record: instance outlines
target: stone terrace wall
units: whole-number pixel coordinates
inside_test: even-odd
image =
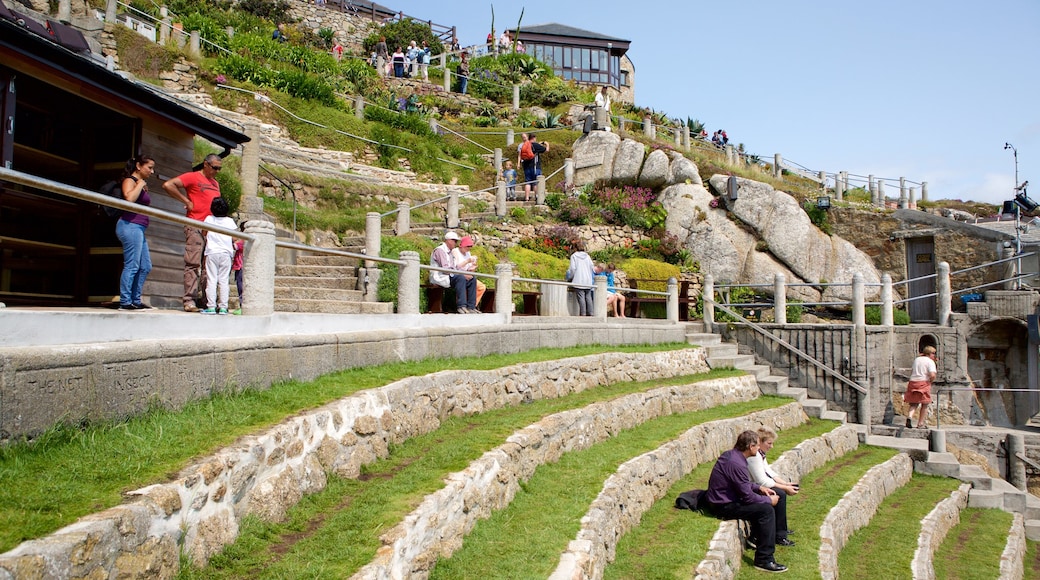
[[[552,415],[513,434],[505,444],[486,453],[464,470],[449,476],[446,487],[429,496],[399,524],[382,535],[383,546],[378,553],[377,559],[353,577],[357,580],[373,580],[385,578],[426,578],[437,557],[448,557],[462,545],[463,539],[481,519],[490,518],[491,512],[508,506],[519,489],[521,482],[529,479],[540,465],[558,461],[563,453],[589,448],[621,431],[630,429],[656,417],[693,411],[757,398],[761,393],[753,376],[745,376],[713,380],[679,386],[671,386],[633,394]],[[796,408],[777,422],[804,420],[799,406],[795,404]],[[663,474],[648,467],[633,479],[659,478]],[[773,410],[760,413],[765,416],[780,413]]]
[[[858,448],[858,434],[853,426],[843,425],[821,436],[804,441],[779,457],[771,467],[792,481],[797,481],[814,470]],[[705,558],[697,567],[695,578],[699,580],[731,580],[738,573],[742,562],[743,544],[736,522],[731,520],[722,522],[712,540]]]
[[[259,435],[249,437],[182,472],[175,481],[150,486],[131,493],[128,503],[87,517],[44,538],[27,542],[0,556],[0,578],[171,577],[179,571],[179,552],[201,565],[237,537],[241,519],[251,513],[268,520],[280,520],[303,495],[324,489],[328,472],[344,477],[358,477],[361,466],[387,456],[390,445],[437,429],[442,420],[533,400],[559,397],[605,384],[707,372],[705,350],[694,348],[656,353],[612,353],[506,367],[489,371],[447,371],[402,380],[380,388],[360,392],[303,415],[293,417]],[[460,336],[445,337],[458,349]]]
[[[1027,549],[1024,521],[1024,515],[1020,513],[1015,513],[1005,549],[1002,553],[1000,563],[1000,574],[997,580],[1021,580],[1024,576],[1024,559]]]
[[[911,569],[912,577],[916,580],[935,580],[936,576],[933,564],[934,555],[942,543],[951,528],[957,525],[960,520],[960,512],[967,506],[970,484],[962,484],[958,489],[953,491],[949,497],[941,501],[921,522],[922,529],[918,539],[918,545],[911,563]]]
[[[0,349],[0,440],[38,433],[61,421],[117,419],[145,411],[154,401],[173,409],[231,386],[265,388],[275,382],[293,378],[306,381],[331,372],[398,361],[417,360],[452,352],[480,354],[507,353],[541,347],[561,347],[608,342],[612,344],[651,344],[686,341],[684,325],[627,325],[621,332],[612,324],[610,332],[595,324],[541,322],[466,328],[406,328],[365,332],[179,340],[146,340],[65,346]]]
[[[825,580],[836,580],[838,576],[838,554],[855,531],[867,525],[884,499],[909,481],[913,473],[913,460],[904,452],[885,462],[871,468],[828,514],[820,528],[821,545],[818,555],[821,577]]]
[[[627,461],[609,478],[583,518],[576,539],[569,544],[551,578],[555,580],[601,578],[606,565],[615,559],[617,543],[627,532],[639,525],[642,515],[667,493],[675,483],[701,463],[714,460],[722,451],[731,448],[736,437],[741,431],[767,425],[779,430],[803,423],[807,418],[799,403],[791,403],[781,407],[751,414],[747,416],[721,420],[695,426],[673,440],[652,451]]]

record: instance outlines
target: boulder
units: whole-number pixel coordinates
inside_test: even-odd
[[[671,157],[670,172],[668,180],[668,184],[674,184],[687,183],[695,185],[702,185],[702,181],[696,164],[691,160],[677,153],[673,153]]]
[[[805,282],[798,276],[767,252],[755,250],[751,252],[745,263],[744,270],[738,278],[743,283],[768,285],[770,287],[759,289],[763,294],[772,295],[775,274],[783,274],[787,284],[800,284]],[[797,300],[803,302],[821,302],[821,294],[819,290],[809,286],[796,286],[787,288],[787,300]]]
[[[614,180],[624,184],[633,185],[637,183],[643,163],[645,148],[643,144],[633,139],[624,139],[621,143],[616,153],[614,158],[612,175]]]
[[[639,177],[638,184],[644,187],[656,188],[665,185],[669,176],[669,161],[666,153],[662,150],[658,149],[651,152],[647,157],[644,163]]]
[[[677,236],[682,244],[700,263],[702,272],[711,273],[717,282],[738,282],[744,269],[745,260],[754,247],[755,239],[731,220],[723,209],[709,207],[712,196],[702,185],[678,184],[665,188],[658,197],[667,213],[665,228],[667,232]]]
[[[613,174],[614,158],[622,139],[614,132],[594,131],[580,137],[574,144],[572,154],[574,159],[575,177],[575,185],[579,187],[600,180],[610,179]]]

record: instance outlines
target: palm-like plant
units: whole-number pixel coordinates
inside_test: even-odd
[[[562,115],[557,113],[547,112],[545,117],[539,120],[536,127],[543,128],[557,128],[560,126],[560,122]]]

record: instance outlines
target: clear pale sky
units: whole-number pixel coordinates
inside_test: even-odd
[[[1040,0],[876,0],[871,2],[675,0],[648,2],[533,0],[502,2],[403,0],[380,3],[420,19],[457,27],[462,45],[483,42],[490,29],[493,4],[496,34],[515,26],[524,8],[521,27],[554,22],[632,41],[629,55],[635,66],[636,103],[675,117],[701,119],[709,131],[725,129],[732,143],[744,143],[748,151],[770,159],[774,153],[811,169],[928,182],[930,199],[970,199],[995,203],[1012,197],[1015,166],[1012,151],[1003,149],[1006,141],[1018,149],[1019,181],[1030,179],[1029,196],[1040,200]],[[886,184],[886,195],[897,198],[899,189]]]

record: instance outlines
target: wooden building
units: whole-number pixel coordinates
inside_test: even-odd
[[[154,207],[180,213],[184,208],[162,192],[161,181],[192,169],[195,136],[202,137],[222,148],[224,156],[248,138],[240,132],[201,115],[157,91],[108,69],[90,51],[80,33],[57,22],[43,24],[0,5],[0,108],[4,127],[0,137],[0,162],[7,168],[95,191],[106,181],[118,177],[127,160],[140,151],[156,159],[156,173],[148,184]],[[14,184],[0,182],[0,300],[10,305],[89,305],[110,301],[118,292],[118,280],[122,265],[122,248],[114,233],[115,223],[97,205]],[[158,306],[179,306],[183,279],[183,228],[153,220],[147,232],[154,267],[144,289],[146,301]]]

